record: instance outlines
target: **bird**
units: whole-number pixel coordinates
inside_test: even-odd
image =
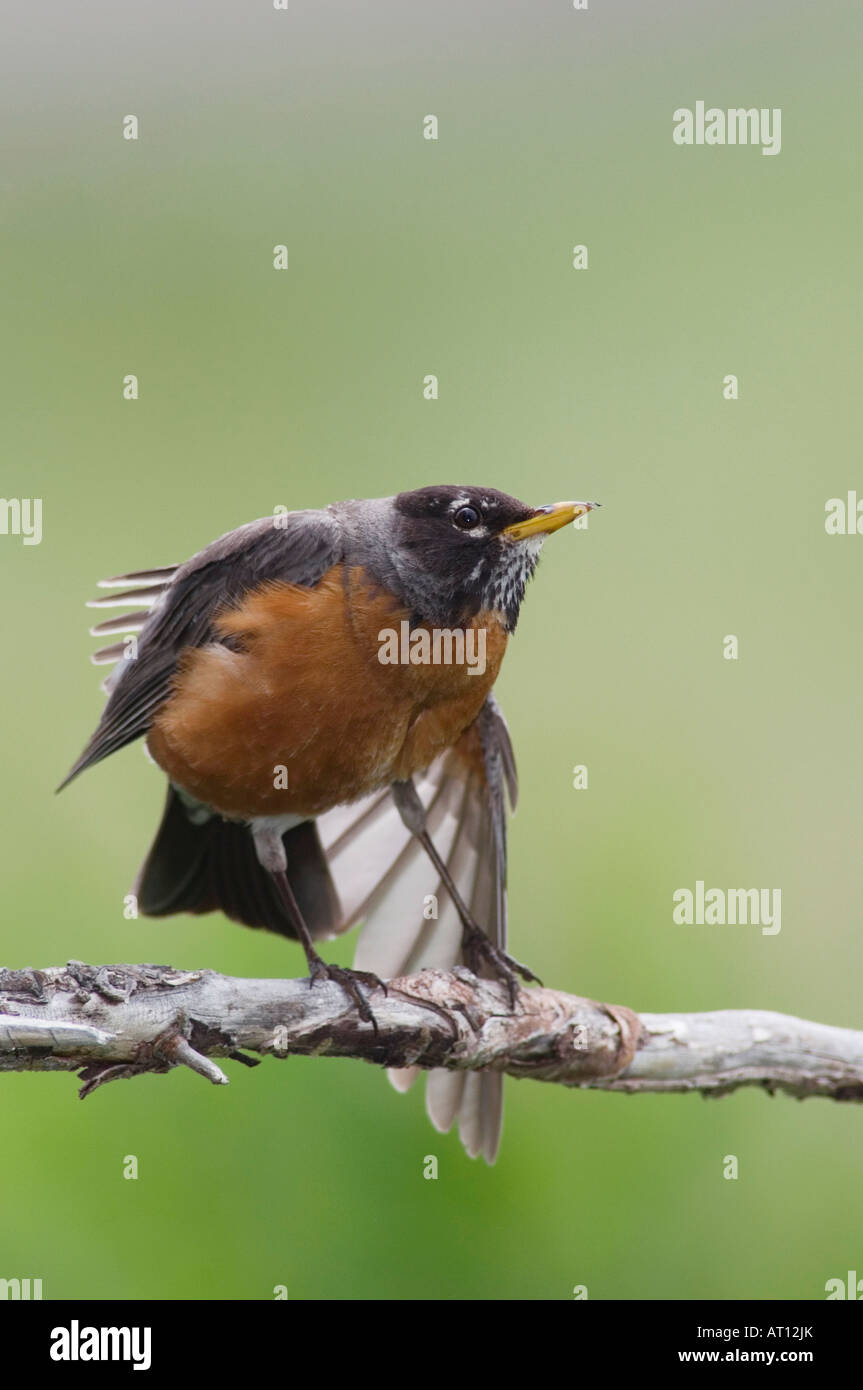
[[[519,981],[538,978],[507,953],[507,807],[515,809],[517,782],[512,740],[492,689],[545,539],[599,504],[569,501],[532,507],[494,488],[447,484],[305,510],[275,512],[222,535],[183,564],[141,570],[105,580],[91,606],[135,609],[91,627],[93,636],[124,636],[93,654],[96,664],[114,664],[103,687],[108,698],[94,733],[60,787],[139,737],[168,779],[165,813],[133,887],[139,914],[152,917],[220,911],[233,921],[297,939],[304,948],[311,982],[335,980],[364,1020],[376,1026],[369,997],[388,980],[428,967],[448,970],[460,963],[484,977],[504,979],[513,999]],[[437,1129],[455,1124],[468,1155],[495,1161],[502,1127],[502,1075],[492,1072],[436,1071],[428,1073],[426,1110]],[[341,933],[362,922],[352,970],[323,961],[314,943]],[[417,1072],[406,1067],[389,1073],[398,1090],[408,1089]]]

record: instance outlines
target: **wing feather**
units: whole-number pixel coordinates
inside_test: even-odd
[[[354,966],[388,977],[429,967],[448,969],[461,962],[461,925],[456,911],[419,843],[406,831],[388,791],[322,816],[317,825],[345,911],[341,931],[363,917]],[[518,795],[515,764],[506,723],[494,697],[490,695],[478,718],[455,747],[436,760],[416,787],[426,809],[428,828],[472,914],[499,948],[506,948],[507,798],[512,808]],[[434,1126],[447,1131],[457,1119],[461,1139],[471,1156],[481,1153],[491,1163],[497,1154],[501,1124],[503,1076],[493,1072],[470,1073],[436,1070],[427,1074],[426,1107]],[[415,1067],[390,1072],[395,1088],[406,1090],[419,1073]],[[433,892],[438,899],[438,919],[426,920],[422,912],[425,897]]]
[[[136,583],[131,591],[101,596],[90,604],[99,608],[125,604],[146,605],[135,660],[120,661],[122,643],[96,654],[100,663],[118,657],[118,664],[105,683],[108,699],[97,729],[61,786],[67,785],[79,773],[145,733],[168,694],[183,650],[221,640],[213,625],[217,614],[266,580],[281,580],[312,588],[342,556],[341,531],[328,511],[308,511],[263,518],[222,536],[182,566],[142,571],[103,582],[103,588]],[[118,618],[100,626],[100,632],[134,630]],[[131,616],[134,625],[140,616],[140,610]]]

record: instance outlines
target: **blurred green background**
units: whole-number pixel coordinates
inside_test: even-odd
[[[263,513],[439,482],[489,483],[533,501],[596,496],[604,511],[549,543],[498,686],[521,768],[521,804],[511,829],[511,945],[550,985],[648,1010],[764,1007],[859,1027],[863,938],[860,905],[860,538],[825,536],[824,502],[860,485],[860,350],[859,15],[844,2],[596,3],[580,14],[567,3],[292,1],[286,14],[265,3],[149,0],[147,6],[10,2],[2,60],[5,495],[44,498],[43,544],[2,536],[3,709],[2,963],[11,966],[150,960],[252,976],[300,974],[299,948],[213,918],[126,922],[121,905],[161,812],[163,779],[133,746],[54,799],[52,791],[96,723],[101,701],[83,604],[102,575],[183,559],[222,531]],[[568,1298],[579,1283],[595,1298],[823,1298],[825,1280],[863,1266],[860,1108],[741,1092],[725,1099],[604,1095],[509,1081],[502,1156],[491,1171],[427,1124],[420,1089],[400,1098],[373,1069],[345,1061],[294,1059],[247,1072],[229,1063],[232,1087],[218,1092],[187,1071],[108,1087],[80,1106],[70,1075],[4,1076],[0,1167],[0,1277],[42,1277],[46,1297],[267,1299],[283,1283],[293,1298]],[[782,107],[782,152],[674,146],[671,112],[701,98],[709,105]],[[673,926],[671,893],[700,879],[717,886],[781,887],[783,931]],[[724,634],[740,637],[740,661],[722,660]],[[571,269],[573,244],[589,245],[589,270]],[[289,245],[289,271],[272,270],[274,244]],[[121,139],[123,116],[140,117],[138,142]],[[574,764],[588,764],[589,791],[572,790]],[[125,374],[139,375],[140,400],[122,400]],[[440,376],[440,400],[423,400],[425,374]],[[739,375],[740,400],[722,399],[725,374]],[[424,1155],[439,1155],[439,1181],[423,1180]],[[739,1156],[739,1181],[722,1179],[724,1155]],[[424,115],[440,119],[437,143],[421,138]],[[139,1181],[121,1177],[126,1154],[138,1155]]]

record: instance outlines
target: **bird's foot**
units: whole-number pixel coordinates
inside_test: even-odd
[[[463,934],[463,952],[465,963],[473,973],[479,975],[483,966],[494,977],[506,984],[510,998],[510,1007],[514,1006],[519,988],[519,976],[527,982],[542,984],[541,980],[527,967],[495,945],[481,929],[474,925],[466,925]]]
[[[370,972],[356,971],[326,962],[319,957],[310,963],[310,986],[324,979],[339,984],[356,1008],[361,1019],[371,1024],[377,1033],[377,1023],[368,1001],[360,986],[372,991],[379,989],[387,995],[387,986],[378,976]]]

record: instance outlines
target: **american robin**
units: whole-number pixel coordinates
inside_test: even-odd
[[[94,653],[95,663],[117,662],[104,687],[109,696],[97,729],[62,785],[141,735],[169,781],[164,817],[134,886],[139,910],[145,916],[221,911],[235,921],[299,939],[314,983],[324,977],[340,982],[364,1018],[373,1022],[366,992],[388,978],[431,966],[447,970],[459,961],[516,987],[516,973],[535,978],[506,953],[506,805],[516,801],[515,765],[506,724],[491,691],[545,537],[597,505],[572,501],[534,508],[491,488],[436,485],[382,499],[340,502],[323,509],[282,513],[244,525],[209,545],[184,565],[141,571],[103,582],[102,587],[134,587],[96,599],[93,606],[134,605],[137,611],[99,623],[92,634],[136,634]],[[499,1140],[502,1078],[496,1073],[431,1072],[426,1103],[434,1125],[448,1130],[457,1116],[464,1147],[493,1161]],[[353,971],[324,963],[313,942],[342,932],[363,920]],[[400,1072],[393,1079],[403,1089],[413,1074]]]

